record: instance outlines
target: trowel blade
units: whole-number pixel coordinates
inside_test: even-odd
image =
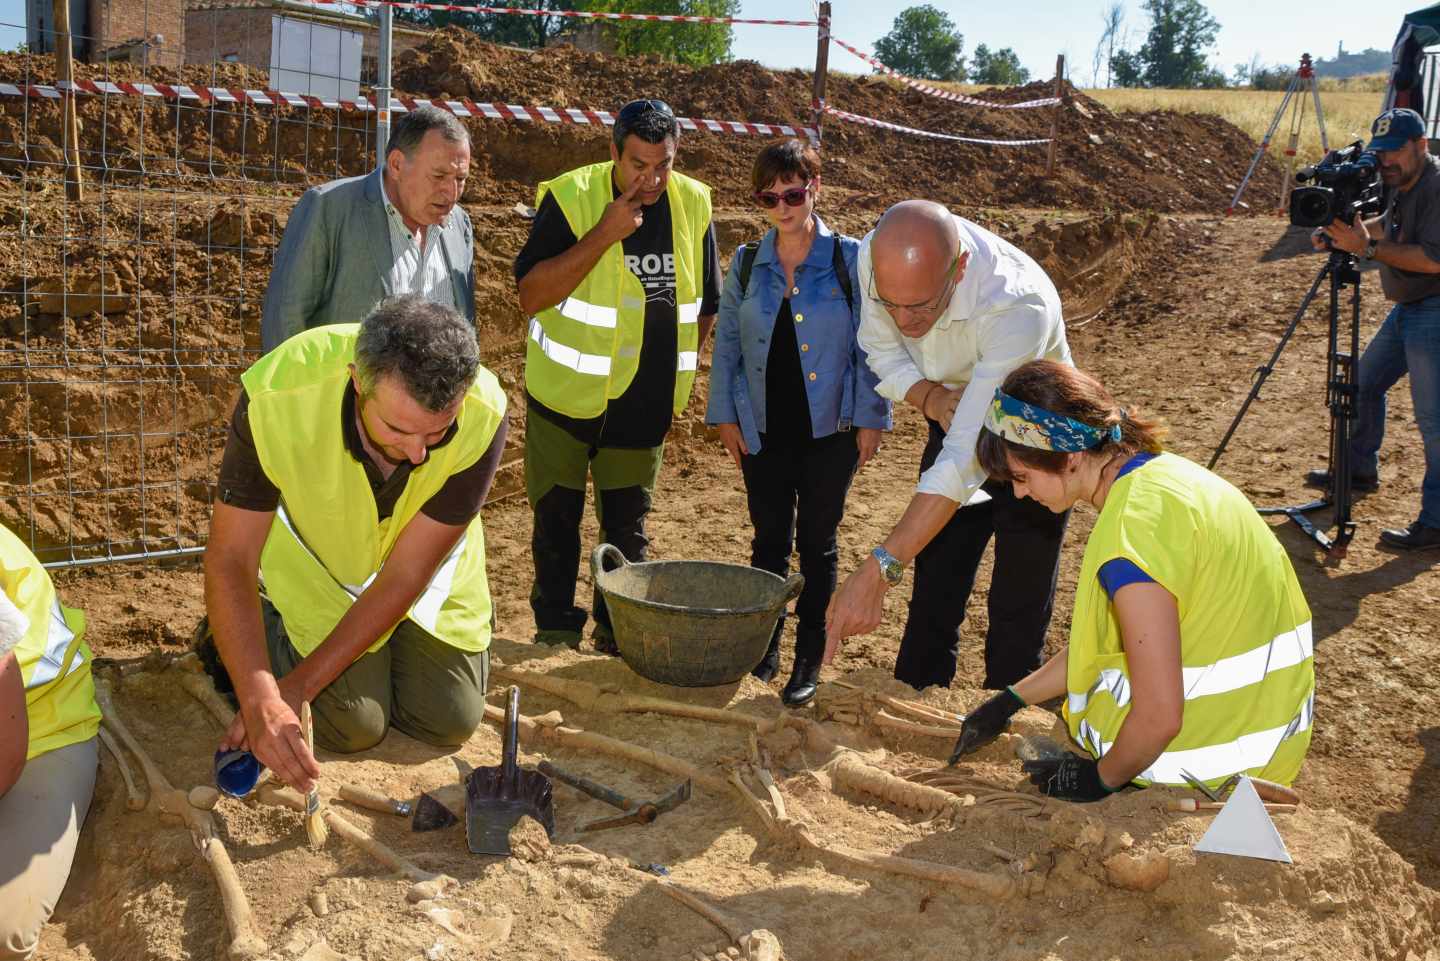
[[[427,792],[422,792],[417,801],[412,822],[412,832],[423,832],[444,829],[458,822],[458,818],[450,809]]]

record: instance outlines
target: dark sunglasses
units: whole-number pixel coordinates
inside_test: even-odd
[[[667,117],[674,117],[672,109],[667,103],[661,100],[646,99],[632,100],[623,106],[617,114],[617,120],[623,123],[631,122],[643,116],[653,112],[659,113]]]
[[[757,191],[751,195],[757,204],[764,208],[769,209],[776,207],[779,202],[783,201],[788,207],[797,207],[803,204],[809,192],[809,182],[801,187],[789,189],[779,194],[769,191]]]

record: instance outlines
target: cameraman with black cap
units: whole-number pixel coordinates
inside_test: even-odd
[[[1384,435],[1387,390],[1408,372],[1415,415],[1423,441],[1425,464],[1420,517],[1407,528],[1382,530],[1381,542],[1404,550],[1440,549],[1440,168],[1429,152],[1423,118],[1413,110],[1399,108],[1385,111],[1374,121],[1368,150],[1377,153],[1381,178],[1389,197],[1383,216],[1349,224],[1340,219],[1315,231],[1311,239],[1317,249],[1338,249],[1377,262],[1385,298],[1397,302],[1365,350],[1359,367],[1355,430],[1351,441],[1353,487],[1360,492],[1378,489],[1378,454]],[[1330,471],[1317,470],[1308,473],[1305,481],[1313,486],[1330,487]]]

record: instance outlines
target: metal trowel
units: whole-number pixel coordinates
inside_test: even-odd
[[[508,690],[501,766],[475,768],[466,780],[466,829],[468,846],[471,853],[510,856],[509,833],[522,817],[529,816],[541,824],[549,836],[553,837],[555,824],[551,780],[543,774],[522,769],[517,765],[518,743],[519,688],[512,685]]]

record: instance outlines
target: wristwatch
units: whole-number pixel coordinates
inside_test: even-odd
[[[1371,236],[1368,240],[1362,256],[1366,259],[1373,259],[1378,249],[1378,238]]]
[[[904,576],[904,565],[882,546],[877,546],[871,552],[877,561],[883,578],[891,586],[898,585]]]

